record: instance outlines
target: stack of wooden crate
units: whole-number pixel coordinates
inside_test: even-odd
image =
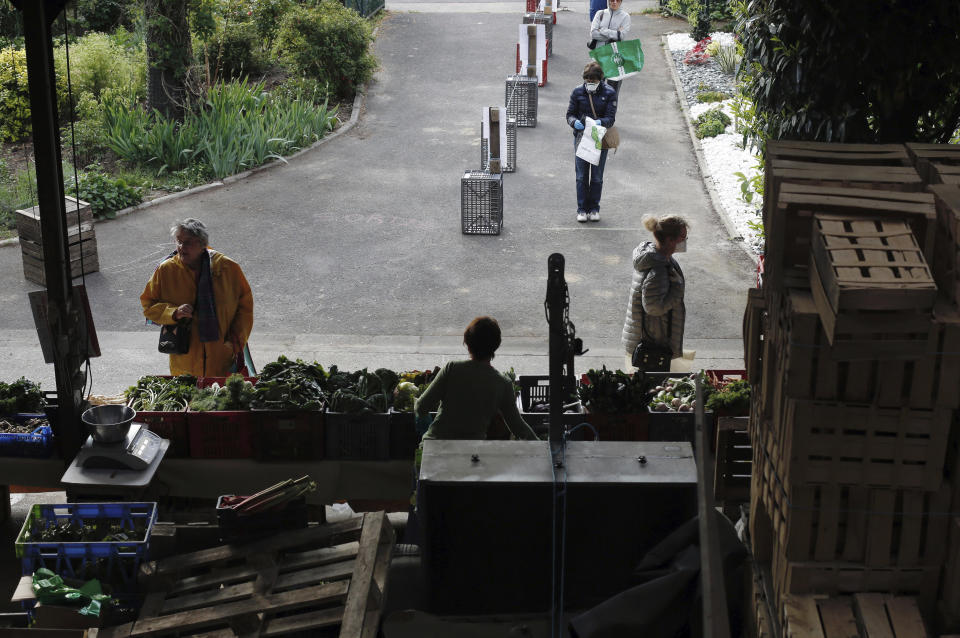
[[[67,227],[66,231],[69,253],[71,275],[75,278],[87,273],[99,271],[98,254],[92,210],[89,203],[65,196],[64,203],[66,213]],[[16,211],[17,227],[22,254],[24,276],[28,280],[41,285],[46,285],[39,205],[28,209]]]
[[[939,150],[927,146],[912,151],[903,145],[831,145],[797,142],[768,142],[764,218],[767,242],[764,290],[751,294],[745,324],[747,367],[758,371],[750,433],[753,449],[750,526],[755,557],[769,565],[777,610],[797,595],[878,592],[916,596],[922,610],[931,614],[941,593],[941,575],[951,533],[960,544],[960,524],[948,515],[955,507],[951,474],[960,476],[948,451],[960,448],[950,434],[960,403],[960,320],[957,278],[960,186],[944,184],[931,189],[915,165],[919,152],[940,159]],[[960,547],[950,547],[956,558],[960,570]],[[960,602],[960,578],[955,589]]]

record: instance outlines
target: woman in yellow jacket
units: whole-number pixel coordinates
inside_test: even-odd
[[[171,325],[183,318],[193,319],[188,353],[170,355],[170,373],[174,375],[187,374],[198,376],[229,376],[237,352],[241,352],[249,337],[253,323],[253,299],[251,289],[239,265],[224,255],[208,247],[209,237],[205,225],[197,219],[186,219],[175,223],[170,232],[176,243],[176,252],[158,266],[140,297],[145,317],[157,324]]]

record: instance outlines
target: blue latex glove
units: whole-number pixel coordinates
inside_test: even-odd
[[[580,121],[576,121],[574,124],[574,128],[581,131],[585,129],[585,127],[584,123]]]

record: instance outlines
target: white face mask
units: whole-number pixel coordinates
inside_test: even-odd
[[[677,243],[674,252],[677,253],[681,253],[686,252],[687,246],[687,240],[685,239]]]
[[[599,86],[599,82],[585,82],[584,86],[585,86],[586,90],[591,93],[596,92]]]

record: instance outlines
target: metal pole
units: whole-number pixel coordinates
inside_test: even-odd
[[[79,317],[80,308],[73,301],[59,134],[51,29],[52,23],[63,6],[63,2],[21,2],[27,62],[38,199],[48,305],[48,318],[53,341],[59,419],[54,424],[63,460],[71,461],[83,440],[80,427],[80,413],[83,400],[82,393],[85,381],[81,367]]]
[[[564,256],[555,252],[548,257],[548,267],[547,303],[549,336],[549,387],[550,395],[549,438],[552,450],[561,444],[563,433],[563,404],[565,399],[563,378],[565,365],[568,357],[566,350],[567,339],[565,321],[566,289],[564,275]]]

